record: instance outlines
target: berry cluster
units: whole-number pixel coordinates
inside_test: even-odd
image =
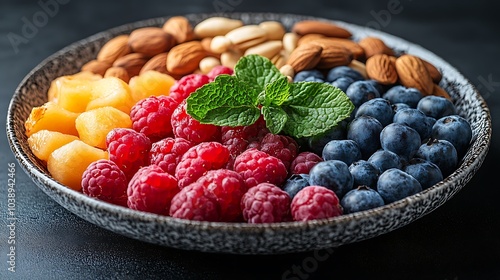
[[[284,135],[275,135],[269,131],[263,118],[249,126],[233,127],[221,127],[198,122],[186,112],[186,98],[197,89],[221,74],[232,74],[232,69],[225,67],[218,67],[208,74],[190,74],[177,81],[171,88],[168,96],[152,96],[139,101],[131,110],[132,129],[116,128],[107,135],[106,142],[109,159],[92,163],[83,174],[82,191],[90,196],[133,209],[185,219],[209,221],[262,223],[309,220],[327,218],[374,208],[398,200],[432,186],[453,172],[467,149],[472,137],[472,130],[467,121],[458,115],[452,102],[446,98],[434,96],[424,96],[418,90],[397,85],[387,88],[372,80],[365,80],[361,74],[352,68],[341,66],[326,72],[311,69],[297,73],[294,81],[312,81],[329,83],[343,89],[355,106],[352,116],[323,134],[299,139]]]

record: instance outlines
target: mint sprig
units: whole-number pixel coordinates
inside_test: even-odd
[[[314,82],[301,82],[289,83],[287,77],[283,75],[279,71],[269,59],[258,55],[248,55],[241,58],[236,65],[234,75],[220,75],[214,81],[199,88],[187,98],[187,113],[200,122],[222,126],[245,126],[253,124],[262,114],[268,128],[272,133],[277,134],[281,132],[297,138],[312,136],[325,132],[349,116],[354,108],[353,104],[342,90],[326,83]]]

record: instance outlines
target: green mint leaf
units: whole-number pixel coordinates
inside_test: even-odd
[[[253,54],[241,57],[236,64],[234,69],[236,77],[240,80],[245,82],[252,87],[259,93],[264,91],[267,84],[283,76],[273,63],[268,59],[262,56]]]
[[[288,116],[288,119],[283,129],[284,132],[295,137],[306,137],[318,134],[326,131],[337,124],[342,120],[350,116],[354,106],[346,94],[340,89],[325,83],[311,82],[296,82],[291,85],[290,94],[290,98],[285,102],[281,106]]]
[[[272,105],[279,106],[285,102],[290,96],[290,84],[286,76],[281,76],[272,82],[266,85],[263,97],[260,98],[260,103],[265,106],[270,106]]]
[[[266,121],[266,126],[270,131],[271,133],[276,134],[277,134],[282,131],[288,119],[287,113],[281,108],[280,107],[268,106],[263,106],[261,110],[265,121]]]
[[[253,124],[257,120],[260,115],[260,110],[258,107],[258,92],[244,82],[241,81],[234,76],[226,75],[219,75],[214,81],[201,87],[191,94],[187,99],[186,112],[201,123],[208,123],[221,126],[236,126]]]

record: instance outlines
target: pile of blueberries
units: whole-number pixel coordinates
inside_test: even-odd
[[[443,97],[431,95],[424,96],[418,89],[405,87],[399,84],[388,86],[382,85],[373,80],[366,80],[358,71],[346,66],[339,66],[325,72],[314,70],[301,71],[296,74],[293,81],[311,81],[329,83],[339,88],[346,93],[355,106],[351,116],[323,134],[299,140],[302,146],[322,157],[323,161],[315,165],[308,174],[296,174],[289,178],[284,188],[292,197],[301,189],[308,185],[317,185],[324,186],[334,191],[340,199],[345,214],[366,210],[387,204],[417,193],[443,180],[456,169],[460,160],[465,154],[472,139],[472,130],[468,121],[459,115],[452,101]]]

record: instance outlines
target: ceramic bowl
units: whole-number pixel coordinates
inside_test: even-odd
[[[63,207],[85,220],[106,229],[128,237],[159,245],[188,250],[240,254],[272,254],[304,251],[334,247],[375,237],[406,225],[429,213],[450,199],[468,183],[480,167],[489,149],[492,128],[489,110],[481,95],[467,79],[452,66],[431,52],[415,44],[382,32],[343,22],[329,20],[351,31],[355,40],[370,35],[377,36],[397,51],[415,54],[429,61],[442,70],[443,79],[439,84],[450,93],[460,114],[470,122],[473,130],[473,139],[469,149],[456,171],[442,181],[417,194],[387,205],[370,210],[333,218],[303,222],[293,222],[255,225],[251,224],[189,221],[137,211],[99,201],[61,185],[52,178],[43,164],[31,152],[25,135],[24,122],[33,107],[41,105],[47,101],[46,93],[52,80],[59,76],[76,73],[83,64],[95,57],[99,49],[106,41],[119,34],[128,33],[134,29],[146,26],[161,26],[167,18],[154,18],[117,27],[94,35],[70,45],[45,59],[26,76],[15,91],[8,110],[7,123],[7,135],[12,150],[21,167],[32,179],[37,186]],[[251,13],[234,13],[229,14],[194,14],[184,15],[195,24],[208,17],[219,15],[241,19],[247,24],[270,20],[281,21],[289,30],[295,21],[319,18],[289,14]]]

